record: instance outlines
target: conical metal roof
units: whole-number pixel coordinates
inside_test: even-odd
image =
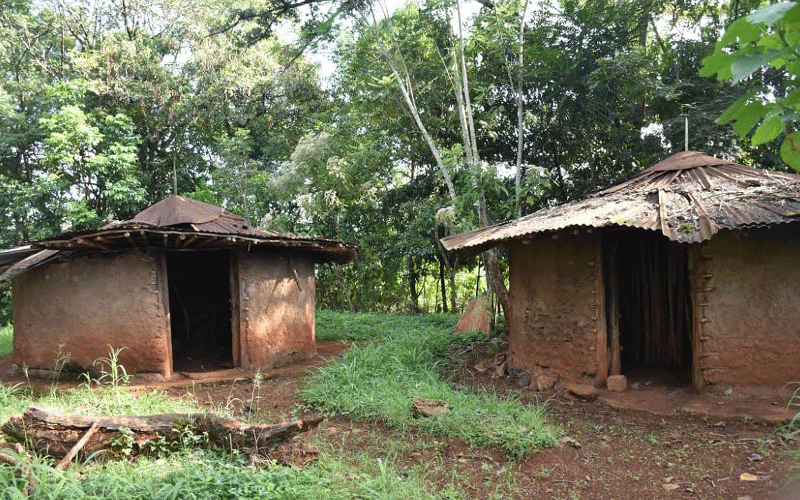
[[[685,243],[701,242],[709,239],[721,229],[735,229],[800,221],[800,175],[755,169],[693,151],[682,151],[642,171],[625,181],[589,195],[582,199],[541,210],[515,220],[443,238],[442,243],[446,250],[479,252],[511,240],[540,233],[555,232],[575,227],[596,228],[611,226],[636,228],[659,231],[672,240]]]
[[[179,195],[172,195],[138,213],[131,221],[164,227],[186,224],[202,224],[216,220],[225,212],[222,208],[206,203],[186,198]]]
[[[156,247],[171,251],[224,250],[240,249],[251,250],[266,249],[303,252],[312,256],[315,261],[345,264],[357,256],[357,248],[337,240],[296,236],[252,227],[247,219],[210,204],[177,195],[173,195],[145,209],[130,220],[112,222],[97,230],[67,232],[57,236],[31,243],[28,250],[8,252],[6,256],[0,256],[0,282],[8,280],[19,274],[57,258],[68,258],[77,254],[113,252],[132,247],[137,248]]]

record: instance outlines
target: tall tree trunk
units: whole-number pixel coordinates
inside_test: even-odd
[[[469,88],[469,83],[464,52],[464,41],[461,14],[461,1],[457,0],[456,5],[458,32],[457,69],[455,80],[461,80],[457,86],[456,93],[460,90],[463,97],[459,102],[464,108],[462,127],[466,121],[466,133],[461,133],[468,138],[463,147],[467,153],[467,160],[475,171],[476,187],[478,194],[477,210],[480,225],[484,227],[490,225],[484,192],[479,180],[482,173],[483,164],[480,159],[472,110]],[[481,254],[487,274],[487,283],[490,289],[497,297],[505,317],[510,317],[510,306],[508,298],[508,292],[498,264],[496,250],[492,248]]]
[[[447,295],[446,289],[445,270],[445,265],[444,261],[440,259],[439,262],[439,276],[440,286],[442,297],[442,312],[448,312]]]
[[[415,100],[411,78],[401,52],[396,46],[390,18],[386,17],[389,24],[389,34],[395,47],[396,58],[392,56],[386,45],[382,43],[374,10],[371,9],[373,31],[377,45],[402,93],[408,110],[418,130],[423,137],[444,179],[452,202],[456,201],[457,196],[454,184],[448,168],[444,163],[438,146],[422,121],[420,112]]]
[[[407,259],[409,278],[409,288],[411,301],[410,306],[411,312],[415,314],[420,312],[419,301],[419,295],[417,287],[418,276],[416,270],[416,265],[413,257],[409,256]]]
[[[522,217],[522,186],[523,168],[522,161],[524,145],[524,104],[522,96],[522,87],[524,64],[524,40],[525,18],[530,0],[525,0],[520,18],[520,25],[519,29],[517,50],[518,50],[516,93],[515,97],[517,109],[517,147],[515,177],[515,199],[516,217]],[[508,70],[510,83],[512,88],[515,87],[511,77],[510,65]]]

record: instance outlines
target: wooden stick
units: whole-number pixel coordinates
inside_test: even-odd
[[[12,466],[16,466],[18,465],[18,461],[13,457],[1,451],[0,452],[0,463],[3,463]]]
[[[58,461],[54,468],[60,471],[64,469],[71,461],[75,456],[86,444],[91,437],[97,430],[99,428],[100,420],[95,420],[91,427],[87,430],[81,438],[68,452],[62,459]]]

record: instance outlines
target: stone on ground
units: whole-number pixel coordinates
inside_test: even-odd
[[[609,391],[618,392],[624,392],[627,388],[627,379],[625,375],[612,375],[607,378],[607,387]]]
[[[568,392],[573,395],[586,400],[593,400],[597,398],[599,394],[598,389],[593,386],[588,384],[568,383],[565,387]]]

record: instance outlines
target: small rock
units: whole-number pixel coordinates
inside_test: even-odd
[[[678,484],[674,484],[668,483],[662,485],[664,489],[668,491],[672,491],[676,490],[680,487]]]
[[[737,500],[753,500],[751,496],[747,495],[743,496],[741,496],[737,497]]]
[[[757,481],[758,477],[752,474],[748,473],[742,473],[740,476],[740,481]]]
[[[577,441],[570,437],[566,436],[565,436],[561,438],[560,438],[559,442],[564,445],[568,445],[573,447],[574,448],[578,449],[582,448],[581,444]]]
[[[593,400],[597,398],[599,393],[598,389],[592,385],[584,384],[570,383],[566,385],[567,391],[572,394],[583,399],[588,400]]]
[[[753,453],[748,457],[748,461],[753,462],[760,462],[763,460],[763,456],[757,453]]]
[[[518,385],[522,388],[528,387],[531,383],[531,376],[528,372],[524,372],[517,378]]]
[[[731,387],[729,388],[723,392],[724,395],[728,397],[730,397],[733,393],[733,388]]]
[[[723,421],[719,421],[713,424],[714,427],[722,428],[726,427],[726,423]]]
[[[631,384],[630,387],[633,390],[637,390],[640,388],[640,384],[639,382],[635,382]]]
[[[540,392],[545,392],[551,390],[554,386],[558,380],[558,378],[556,375],[547,373],[541,373],[535,377],[535,388]]]
[[[420,398],[414,397],[411,409],[412,414],[415,418],[422,417],[441,416],[447,414],[449,411],[449,403],[445,401]]]
[[[507,362],[503,361],[496,366],[494,371],[491,377],[494,381],[494,379],[502,378],[507,371]]]
[[[627,377],[624,375],[612,375],[608,377],[606,382],[608,390],[614,392],[624,392],[627,388]]]

